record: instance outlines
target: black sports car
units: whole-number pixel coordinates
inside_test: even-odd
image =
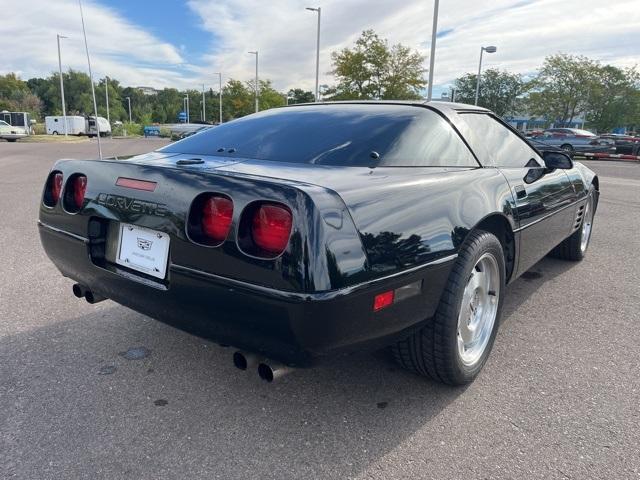
[[[469,383],[478,373],[489,355],[496,333],[506,285],[550,252],[572,261],[584,258],[598,201],[598,178],[589,169],[560,152],[539,152],[496,116],[482,108],[453,103],[347,102],[298,105],[265,111],[218,126],[145,155],[99,161],[58,160],[46,180],[40,208],[39,230],[45,251],[63,275],[75,280],[74,293],[92,303],[107,298],[180,328],[237,348],[233,362],[241,368],[258,365],[259,376],[271,381],[283,365],[308,367],[323,356],[388,345],[404,367],[449,384]]]

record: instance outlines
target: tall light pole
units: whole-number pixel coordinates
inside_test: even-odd
[[[206,116],[205,97],[205,86],[203,83],[202,88],[202,120],[204,123]]]
[[[130,97],[126,96],[128,97],[124,97],[127,99],[128,103],[129,123],[131,124],[132,122],[131,106]]]
[[[313,11],[317,11],[317,37],[316,60],[316,69],[315,92],[315,102],[319,102],[319,66],[320,44],[320,37],[321,15],[321,7],[314,8],[310,7],[306,7],[306,10]]]
[[[435,54],[436,47],[437,31],[438,12],[439,6],[439,0],[434,0],[434,9],[432,30],[432,34],[430,54],[430,63],[428,83],[428,87],[427,100],[430,101],[432,100],[433,81],[434,76]]]
[[[219,77],[219,124],[223,124],[222,115],[222,76],[221,72],[216,72],[216,73]]]
[[[249,54],[254,54],[255,56],[255,112],[259,112],[259,87],[258,80],[259,82],[258,75],[258,51],[250,51]]]
[[[497,47],[493,46],[488,46],[486,47],[482,46],[480,50],[480,56],[476,88],[475,101],[474,105],[478,105],[479,94],[481,81],[481,73],[483,53],[485,51],[488,53],[494,53],[497,51]]]
[[[109,104],[108,85],[108,76],[105,76],[105,84],[106,104],[106,108],[107,120],[110,126],[110,121]]]
[[[187,122],[185,123],[190,123],[189,104],[189,97],[187,93],[183,99],[183,107],[186,106],[185,110],[186,112],[187,118]]]
[[[100,134],[100,129],[98,120],[97,109],[97,105],[95,91],[95,87],[93,81],[91,65],[88,44],[86,34],[83,12],[81,0],[78,0],[81,18],[85,47],[86,54],[88,63],[88,67],[91,85],[91,88],[94,110],[96,131],[97,135],[96,135],[100,161],[103,157],[102,154]]]
[[[61,62],[60,38],[66,39],[68,37],[57,34],[57,43],[58,53],[59,67],[60,83],[62,106],[64,128],[64,132],[65,136],[68,136],[67,131],[66,107],[65,102],[63,80]]]

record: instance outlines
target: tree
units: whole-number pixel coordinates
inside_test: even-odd
[[[640,76],[635,68],[625,70],[609,65],[597,66],[597,82],[592,83],[586,108],[586,117],[590,127],[598,131],[608,131],[614,128],[638,124],[638,110],[640,106],[638,91]]]
[[[423,77],[424,71],[422,67],[424,60],[423,56],[400,44],[389,47],[387,40],[383,40],[372,30],[365,30],[352,48],[345,48],[338,52],[332,52],[333,72],[339,83],[327,91],[327,95],[334,99],[413,99],[421,97],[420,90],[427,84]]]
[[[14,73],[10,73],[0,77],[0,110],[21,111],[25,111],[30,113],[35,117],[39,117],[42,107],[42,102],[38,96],[34,94],[29,90],[28,83],[23,81]]]
[[[314,93],[310,91],[305,91],[299,88],[294,89],[290,89],[287,94],[289,98],[289,104],[307,103],[311,103],[315,101]]]
[[[593,88],[593,84],[598,81],[598,64],[594,61],[582,56],[576,56],[564,54],[559,54],[546,57],[542,68],[532,86],[534,90],[530,95],[527,103],[530,113],[541,116],[558,125],[570,124],[577,115],[585,110],[589,103],[589,96]]]
[[[481,74],[481,85],[478,105],[487,108],[491,110],[500,116],[504,116],[514,113],[518,106],[517,99],[527,91],[528,84],[524,82],[521,75],[495,69],[489,69]],[[455,101],[462,103],[474,104],[475,97],[477,82],[477,74],[467,74],[455,80]]]

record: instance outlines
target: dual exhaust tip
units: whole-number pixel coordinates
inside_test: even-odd
[[[292,369],[278,362],[266,360],[253,354],[241,351],[236,351],[233,355],[233,363],[236,368],[245,371],[257,367],[258,376],[263,380],[270,383],[292,371]],[[83,298],[90,304],[95,304],[107,299],[100,295],[81,285],[76,283],[72,288],[73,294],[78,298]]]
[[[104,300],[106,300],[106,297],[99,295],[87,288],[79,284],[74,284],[72,288],[73,294],[78,298],[83,298],[90,304],[95,304]]]
[[[258,376],[264,381],[270,383],[292,371],[292,369],[278,362],[262,359],[256,355],[249,353],[240,351],[236,351],[233,355],[233,363],[236,368],[245,371],[257,367]]]

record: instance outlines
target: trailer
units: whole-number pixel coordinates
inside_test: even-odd
[[[46,116],[45,121],[46,133],[50,135],[61,135],[65,134],[72,135],[78,135],[78,136],[87,134],[87,122],[85,117],[81,116]],[[66,131],[65,128],[65,122],[66,124]]]
[[[95,116],[86,117],[77,115],[73,116],[49,116],[45,117],[45,121],[46,133],[52,135],[61,135],[65,134],[65,118],[66,120],[66,133],[69,135],[79,135],[95,136],[99,133],[102,136],[107,136],[111,134],[111,127],[108,121],[102,117],[97,117],[97,128],[96,125]]]

